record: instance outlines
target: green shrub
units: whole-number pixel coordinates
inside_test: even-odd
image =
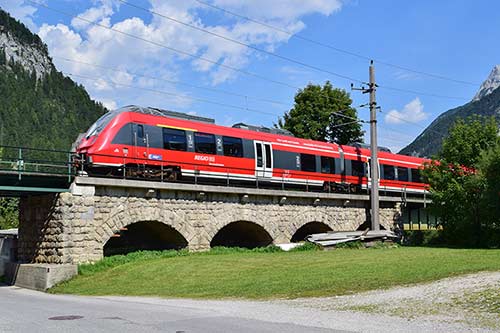
[[[354,241],[352,242],[348,242],[342,243],[335,245],[335,248],[355,249],[357,249],[366,248],[362,241]]]
[[[316,244],[309,242],[305,242],[305,243],[299,246],[293,248],[288,251],[289,252],[293,252],[312,251],[317,251],[322,249],[322,247]]]
[[[102,271],[121,265],[132,262],[162,258],[181,256],[184,256],[189,254],[188,250],[168,250],[164,251],[140,251],[134,252],[124,255],[117,255],[106,257],[96,263],[86,264],[79,265],[78,270],[79,274],[84,275],[93,274],[93,273]]]
[[[402,244],[406,246],[436,246],[445,245],[445,241],[442,232],[439,230],[406,230],[403,235]]]

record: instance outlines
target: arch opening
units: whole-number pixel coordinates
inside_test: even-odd
[[[256,223],[244,221],[236,221],[238,222],[233,222],[220,229],[213,238],[210,244],[211,247],[221,246],[228,247],[240,247],[249,248],[264,247],[272,244],[273,239],[265,229]]]
[[[111,237],[104,246],[104,256],[124,254],[141,250],[158,250],[181,249],[187,247],[188,243],[186,239],[175,229],[165,224],[155,221],[143,221],[135,223],[129,225],[120,232],[119,236]]]
[[[356,229],[358,231],[364,231],[368,229],[371,230],[371,221],[369,220],[367,220]],[[380,226],[380,230],[386,230],[386,229],[381,223]]]
[[[305,224],[297,230],[291,239],[291,242],[300,242],[304,240],[309,235],[319,233],[325,233],[333,230],[329,227],[329,226],[323,223],[319,222],[310,222]]]

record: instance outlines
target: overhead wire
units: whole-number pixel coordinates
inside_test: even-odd
[[[271,116],[280,117],[280,115],[273,113],[260,110],[216,101],[200,98],[195,97],[187,95],[149,88],[130,85],[117,82],[109,79],[99,78],[83,75],[67,72],[62,73],[73,77],[77,77],[97,82],[105,82],[110,83],[116,86],[120,86],[128,88],[142,90],[170,96],[184,98],[184,99],[196,101],[235,109],[268,115]],[[346,118],[354,120],[363,123],[367,121],[361,119],[345,115],[340,112],[351,110],[352,106],[348,108],[336,111],[330,111],[330,113]]]
[[[90,63],[64,57],[57,56],[53,56],[54,59],[59,59],[64,61],[93,67],[125,74],[156,80],[166,82],[168,83],[181,85],[208,91],[224,94],[232,96],[245,98],[251,100],[265,102],[279,105],[290,106],[290,103],[268,99],[242,94],[221,89],[202,86],[196,85],[182,81],[166,79],[164,78],[142,74],[135,72],[131,72],[119,68]]]
[[[65,74],[73,77],[77,77],[97,82],[105,82],[110,83],[116,86],[120,86],[128,88],[142,90],[156,93],[170,96],[183,98],[187,100],[191,100],[225,107],[230,108],[267,115],[278,117],[279,115],[277,114],[260,110],[226,103],[190,96],[188,95],[165,91],[149,88],[130,85],[117,82],[109,79],[99,78],[88,76],[67,72],[62,72]]]
[[[209,30],[175,18],[129,2],[125,0],[117,0],[124,4],[170,21],[222,39],[248,48],[295,64],[327,74],[329,74],[352,82],[365,83],[364,81],[341,74],[316,66],[308,64],[302,61],[298,60],[248,44],[227,36],[222,35]],[[394,87],[382,85],[379,85],[380,88],[395,91],[432,97],[461,100],[466,100],[466,98],[442,95]],[[363,57],[368,60],[368,57]],[[290,32],[289,34],[293,36]]]
[[[289,83],[269,78],[256,73],[244,70],[215,61],[189,52],[180,50],[145,38],[122,31],[81,17],[49,6],[32,0],[26,0],[26,1],[35,5],[61,14],[69,17],[74,18],[105,29],[139,40],[164,48],[173,52],[204,61],[220,67],[224,68],[250,76],[252,76],[265,81],[295,89],[302,89],[302,88],[289,84]],[[390,90],[407,93],[423,95],[440,98],[465,100],[465,98],[441,95],[417,91],[413,90],[409,90],[387,86],[379,86],[379,87]],[[363,81],[345,76],[348,78],[359,83],[364,83]],[[333,71],[329,74],[335,73]]]
[[[221,67],[225,68],[264,80],[270,82],[290,87],[296,89],[300,88],[281,81],[270,79],[261,75],[236,68],[184,51],[176,49],[166,45],[138,36],[110,27],[101,24],[60,10],[32,0],[25,0],[35,5],[88,23],[136,39],[164,48],[180,54],[205,61]],[[113,84],[137,89],[146,90],[153,92],[170,95],[213,104],[228,107],[275,116],[279,115],[255,109],[227,104],[209,100],[168,92],[147,88],[130,86],[111,81]],[[383,88],[408,93],[427,95],[435,97],[461,99],[457,97],[425,93],[416,91],[384,86],[379,86]],[[74,74],[68,73],[68,75],[90,79],[92,78]],[[420,127],[425,128],[402,118],[398,119]],[[348,77],[344,77],[361,83],[362,81]],[[367,122],[356,118],[351,118],[362,123]],[[243,97],[248,98],[250,97],[242,94],[234,94]],[[441,134],[443,133],[432,130],[431,131]],[[202,88],[202,87],[190,85],[197,88]],[[348,117],[339,113],[339,116]],[[142,74],[133,74],[137,76]],[[394,115],[390,114],[388,115],[394,117]],[[120,0],[125,3],[128,2]],[[335,72],[334,74],[338,76]]]
[[[386,116],[391,117],[398,120],[412,125],[420,128],[426,130],[436,133],[443,136],[445,136],[448,134],[437,131],[425,126],[421,125],[417,123],[395,115],[390,113],[387,113],[381,110],[380,112],[385,114]]]
[[[311,69],[320,72],[341,78],[342,79],[359,83],[363,83],[364,81],[326,69],[313,65],[308,64],[302,61],[298,60],[273,52],[245,43],[240,41],[214,32],[177,19],[140,6],[132,4],[127,1],[123,0],[117,0],[127,5],[171,21],[185,26],[205,33],[248,48],[259,52],[265,54]]]
[[[185,51],[174,48],[170,46],[147,39],[130,33],[89,20],[80,16],[69,13],[32,0],[27,0],[25,1],[31,3],[34,5],[66,16],[86,22],[92,25],[100,27],[129,37],[135,39],[169,50],[173,52],[209,63],[227,69],[260,79],[265,81],[284,86],[295,89],[301,89],[301,88],[290,84],[286,82],[280,81],[266,77],[256,73],[244,70],[210,59]]]
[[[418,70],[392,63],[379,60],[351,51],[334,46],[334,45],[319,41],[290,31],[249,17],[226,9],[202,0],[193,0],[203,5],[225,13],[268,28],[288,35],[292,38],[298,39],[329,49],[368,61],[373,60],[377,63],[402,70],[438,79],[463,84],[477,86],[481,84],[473,82],[449,77],[424,71]]]

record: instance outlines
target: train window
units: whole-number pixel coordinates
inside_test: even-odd
[[[225,156],[242,157],[243,155],[243,150],[242,139],[238,138],[222,136],[223,144],[223,151]]]
[[[143,139],[144,137],[144,129],[143,125],[137,125],[137,135],[138,139]]]
[[[266,168],[272,168],[272,161],[271,146],[269,144],[265,144],[266,161]]]
[[[183,151],[186,151],[186,134],[184,130],[173,129],[169,128],[163,128],[163,141],[164,149]]]
[[[335,164],[335,159],[331,157],[329,157],[321,156],[321,172],[323,173],[327,173],[334,174],[336,173]]]
[[[360,177],[364,177],[366,176],[365,171],[365,163],[361,161],[352,160],[351,163],[351,167],[352,173],[351,171],[352,176]]]
[[[315,155],[307,154],[301,154],[301,170],[303,171],[316,172],[316,159]]]
[[[215,154],[216,152],[215,136],[212,134],[202,133],[196,132],[194,133],[195,151],[199,153],[211,154]]]
[[[398,180],[401,181],[409,181],[409,177],[408,168],[404,167],[397,167],[398,175]]]
[[[383,168],[383,179],[390,180],[395,180],[395,170],[394,166],[390,165],[383,165],[382,163],[381,167]]]
[[[262,148],[262,144],[260,143],[256,143],[256,155],[257,167],[263,167],[263,159]]]
[[[419,169],[411,169],[412,182],[421,183],[422,181],[420,171]]]

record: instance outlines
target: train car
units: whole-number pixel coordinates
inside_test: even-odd
[[[292,185],[341,192],[357,192],[370,187],[370,150],[361,145],[347,146],[298,138],[283,130],[237,124],[232,127],[219,126],[211,119],[169,111],[135,106],[128,106],[108,113],[94,123],[78,144],[77,152],[82,158],[81,165],[88,174],[106,176],[121,175],[164,180],[206,179],[233,182],[265,183],[283,187]],[[419,158],[393,154],[388,151],[379,151],[380,189],[390,192],[424,193],[426,186],[420,177],[419,169],[425,160]]]

